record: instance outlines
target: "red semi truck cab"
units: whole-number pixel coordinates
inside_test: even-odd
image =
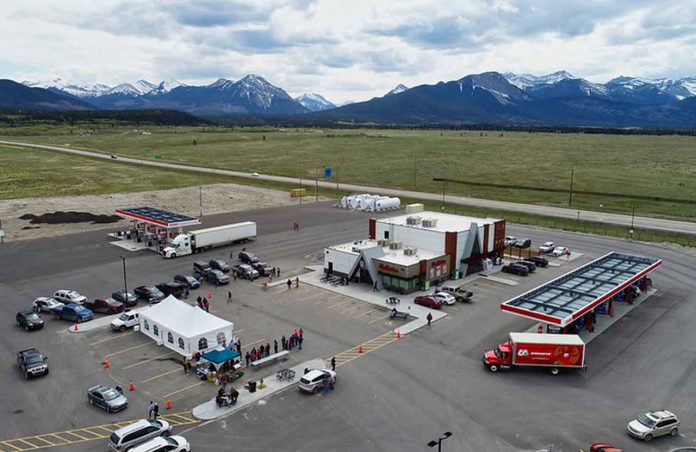
[[[484,352],[483,361],[485,366],[494,373],[502,369],[509,369],[515,366],[531,366],[548,367],[554,375],[558,374],[561,368],[585,368],[585,344],[579,336],[575,335],[520,333],[510,333],[508,341],[499,345],[493,350]]]

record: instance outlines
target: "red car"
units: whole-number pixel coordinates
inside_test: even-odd
[[[123,303],[110,298],[104,297],[106,298],[98,298],[92,301],[87,300],[83,304],[90,309],[95,312],[101,312],[107,314],[115,314],[119,312],[123,311],[124,307]]]
[[[593,443],[590,448],[590,452],[622,452],[623,450],[617,447],[610,444],[604,443]]]
[[[439,300],[430,295],[420,296],[415,297],[414,302],[416,304],[435,309],[440,309],[443,303]]]

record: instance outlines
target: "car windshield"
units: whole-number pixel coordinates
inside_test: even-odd
[[[35,321],[40,319],[38,315],[37,314],[32,312],[25,315],[25,318],[30,321]]]
[[[26,359],[26,362],[31,365],[32,364],[38,364],[43,363],[43,358],[41,355],[37,354],[31,354],[33,355],[29,355]]]
[[[126,313],[124,313],[119,316],[119,320],[123,321],[127,321],[129,319],[129,315]]]
[[[153,287],[151,290],[152,295],[154,295],[159,296],[164,294],[157,288]]]
[[[86,308],[84,306],[80,305],[76,305],[74,308],[75,312],[81,312],[86,310]]]
[[[105,300],[104,299],[106,305],[113,305],[117,303],[114,299],[110,298],[109,298]]]
[[[500,358],[502,354],[499,347],[496,347],[494,350],[494,354],[499,358]]]
[[[640,415],[637,420],[643,425],[648,428],[652,428],[654,427],[656,422],[645,415]]]
[[[79,298],[80,296],[77,292],[73,291],[66,293],[66,295],[70,298]]]
[[[110,401],[115,399],[121,395],[114,389],[109,389],[102,393],[105,399],[105,400]]]

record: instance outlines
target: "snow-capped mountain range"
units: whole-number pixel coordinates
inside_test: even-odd
[[[133,83],[125,83],[114,86],[113,87],[105,84],[79,84],[67,82],[61,78],[56,78],[51,80],[34,82],[26,81],[22,82],[25,86],[42,88],[54,91],[62,91],[77,97],[82,97],[86,98],[114,94],[120,94],[134,96],[140,96],[148,94],[164,94],[179,86],[187,86],[176,80],[167,80],[154,84],[145,80],[139,80]]]
[[[336,105],[329,101],[319,94],[313,93],[305,93],[300,96],[298,96],[295,100],[309,110],[313,112],[322,111],[329,109],[336,108]]]

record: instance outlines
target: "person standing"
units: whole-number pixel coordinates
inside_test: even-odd
[[[331,360],[331,365],[332,371],[334,371],[335,373],[336,367],[336,359],[334,355]]]
[[[189,289],[187,286],[185,289],[184,295],[184,299],[186,299],[189,297],[190,291],[189,293]]]
[[[278,352],[278,344],[277,340],[274,339],[274,353],[277,354]]]
[[[290,288],[291,290],[292,283],[290,279],[288,279],[286,283],[289,290]]]
[[[302,336],[298,336],[297,342],[298,344],[298,349],[301,350],[302,350],[303,338]]]
[[[231,291],[228,291],[228,296],[227,300],[228,304],[230,302],[232,302],[232,296]]]
[[[236,344],[236,348],[237,352],[241,357],[241,339],[238,339]]]
[[[326,375],[323,379],[322,384],[323,382],[323,391],[324,395],[327,395],[329,390],[329,379]]]
[[[248,367],[250,362],[250,353],[246,351],[245,358],[246,367]]]
[[[265,347],[266,357],[270,356],[270,343],[267,343]]]
[[[277,270],[277,276],[279,277],[281,273],[280,267],[278,267]]]
[[[149,404],[148,413],[148,419],[151,419],[153,415],[154,411],[154,402],[151,400]]]
[[[188,372],[187,360],[186,357],[183,357],[181,361],[183,369],[185,374],[189,373]]]
[[[299,337],[303,339],[303,328],[300,328],[298,332],[299,336]]]
[[[433,318],[432,313],[429,312],[426,318],[428,327],[429,326],[431,326],[431,323]]]
[[[284,351],[287,350],[287,340],[285,336],[283,335],[282,334],[281,341],[282,347]]]
[[[296,277],[295,282],[295,287],[298,288],[299,288],[299,277]]]
[[[158,402],[155,402],[153,408],[153,419],[156,421],[159,413],[159,407],[157,403]]]

